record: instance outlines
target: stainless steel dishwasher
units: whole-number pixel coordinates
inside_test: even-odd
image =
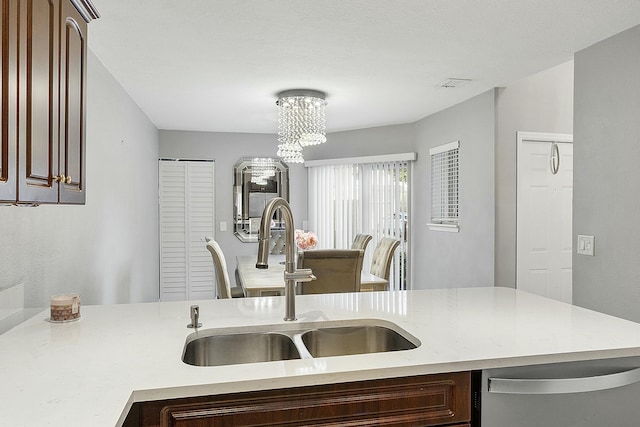
[[[593,361],[485,370],[482,376],[482,392],[481,396],[482,418],[482,427],[629,427],[640,426],[640,358],[624,358]]]

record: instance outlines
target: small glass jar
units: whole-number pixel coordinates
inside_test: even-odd
[[[53,295],[50,300],[50,320],[56,322],[75,320],[80,317],[80,295],[76,293],[66,294]]]

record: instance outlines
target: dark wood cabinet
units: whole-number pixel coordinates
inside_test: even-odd
[[[0,200],[17,203],[66,203],[83,204],[85,200],[85,140],[87,21],[98,16],[89,0],[6,0],[3,4],[3,85],[3,111],[2,124],[3,140],[0,177]]]
[[[17,53],[18,3],[12,0],[1,0],[1,9],[0,32],[2,38],[0,48],[2,52],[2,66],[0,70],[0,93],[2,104],[0,115],[1,126],[0,143],[0,202],[17,200],[16,166],[17,138]]]
[[[60,0],[20,0],[19,66],[19,90],[18,99],[19,111],[18,124],[19,128],[18,163],[18,202],[56,203],[58,199],[58,183],[54,182],[54,176],[58,175],[59,49]]]
[[[64,183],[60,184],[59,203],[85,203],[85,111],[87,36],[87,26],[81,15],[69,2],[65,1],[62,7],[61,56],[60,73],[60,113],[59,174],[66,177]]]
[[[127,427],[170,427],[315,425],[348,426],[363,425],[406,426],[446,426],[453,427],[472,426],[472,381],[470,372],[428,375],[272,390],[139,403],[134,405],[124,424]]]

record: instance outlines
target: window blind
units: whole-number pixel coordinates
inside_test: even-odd
[[[433,223],[446,223],[454,224],[458,222],[459,214],[459,144],[457,140],[456,142],[437,147],[430,150],[431,162],[431,218]]]
[[[350,248],[351,240],[357,233],[358,227],[362,222],[362,200],[359,196],[360,188],[359,171],[357,165],[334,165],[309,168],[309,224],[311,228],[318,236],[323,236],[319,239],[318,248]]]
[[[365,253],[363,270],[369,271],[374,248],[383,237],[392,237],[399,240],[400,244],[394,255],[390,276],[390,289],[407,289],[407,279],[410,161],[402,160],[370,163],[323,165],[309,167],[309,226],[319,237],[319,248],[349,248],[356,234],[361,233],[369,234],[373,237]]]

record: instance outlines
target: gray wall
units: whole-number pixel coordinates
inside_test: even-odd
[[[239,158],[247,156],[273,156],[275,149],[275,135],[158,131],[94,55],[90,51],[88,67],[87,175],[88,193],[86,206],[43,206],[36,208],[0,207],[0,289],[24,283],[27,307],[43,307],[52,293],[80,291],[87,304],[152,301],[158,298],[157,161],[158,157],[201,157],[216,159],[216,227],[222,220],[227,222],[228,232],[215,232],[233,267],[235,255],[255,254],[256,246],[239,242],[232,233],[232,167]],[[412,232],[415,281],[414,288],[492,285],[495,257],[496,284],[512,286],[515,280],[515,131],[520,130],[571,133],[571,62],[496,91],[491,91],[414,123],[331,133],[326,144],[306,149],[306,159],[338,158],[418,151],[413,177],[414,187]],[[454,235],[429,231],[429,147],[452,141],[461,140],[461,233]],[[291,202],[298,228],[307,218],[307,176],[303,165],[291,165]],[[587,61],[593,54],[605,81],[622,65],[609,65],[597,45],[579,54]],[[597,234],[599,251],[605,236],[580,224],[581,232]],[[627,110],[629,106],[620,102],[612,118]],[[610,83],[598,98],[619,86]],[[620,57],[628,58],[625,45],[621,50]],[[617,89],[629,97],[632,91]],[[582,66],[587,70],[595,67],[590,63]],[[636,65],[629,58],[624,66]],[[630,76],[639,71],[631,66]],[[494,246],[494,205],[496,241]],[[578,263],[592,260],[577,259]]]
[[[317,159],[351,157],[409,152],[418,152],[418,160],[414,163],[412,181],[413,185],[412,214],[410,221],[411,245],[410,249],[412,280],[411,285],[413,289],[465,286],[493,286],[494,208],[494,144],[495,138],[494,91],[490,91],[441,112],[429,116],[415,123],[333,133],[327,136],[327,144],[306,149],[305,159]],[[429,231],[426,225],[430,220],[430,163],[429,148],[453,141],[461,140],[460,179],[461,230],[458,234]]]
[[[327,143],[305,148],[305,160],[343,158],[411,152],[415,150],[415,124],[402,124],[331,133],[327,135]]]
[[[257,245],[241,243],[232,233],[232,168],[239,158],[247,156],[274,156],[276,135],[210,133],[157,130],[94,55],[89,53],[87,148],[88,193],[86,206],[43,206],[36,208],[0,207],[0,289],[24,283],[27,307],[44,307],[51,293],[80,291],[87,304],[153,301],[158,298],[157,161],[159,157],[198,157],[216,159],[216,236],[228,256],[229,268],[234,268],[236,255],[255,254]],[[516,84],[495,94],[491,91],[414,123],[331,133],[326,144],[306,149],[306,159],[340,158],[417,151],[418,155],[413,174],[414,194],[411,226],[414,282],[415,288],[493,285],[494,209],[494,156],[498,159],[497,180],[508,183],[515,179],[515,130],[570,132],[563,124],[553,128],[522,124],[525,119],[566,116],[564,94],[559,100],[554,89],[541,97],[543,87],[554,82],[566,88],[566,81],[557,81],[552,72],[544,82]],[[429,147],[452,141],[461,140],[461,233],[454,235],[429,231],[425,225],[429,220]],[[298,228],[307,217],[307,175],[303,165],[291,165],[291,203]],[[522,104],[533,92],[537,101],[521,113]],[[495,252],[508,260],[510,248],[509,243]],[[510,222],[497,218],[499,237],[504,222],[509,230]],[[509,260],[502,284],[510,283]],[[219,232],[220,221],[227,221],[228,231]],[[497,126],[497,153],[494,148],[496,121]],[[499,197],[506,186],[496,185]],[[496,102],[499,109],[497,121],[495,111]]]
[[[233,167],[241,157],[275,157],[278,136],[269,134],[200,132],[161,130],[159,148],[161,158],[215,159],[215,210],[216,226],[215,237],[225,254],[228,271],[235,271],[236,255],[257,255],[257,243],[244,243],[237,239],[233,232]],[[290,203],[297,228],[301,228],[303,221],[307,220],[307,177],[306,170],[302,164],[289,164],[290,184]],[[227,222],[227,231],[221,232],[219,226],[220,222]],[[233,273],[229,277],[234,280]]]
[[[515,287],[516,275],[516,170],[517,153],[516,134],[519,131],[572,134],[573,130],[573,60],[566,63],[518,81],[505,88],[498,89],[496,99],[496,169],[495,173],[496,185],[496,219],[495,284],[499,286]]]
[[[494,281],[493,271],[494,263],[494,190],[495,92],[492,90],[455,106],[427,117],[416,123],[416,148],[418,155],[413,174],[412,236],[413,242],[412,263],[413,289],[479,286],[492,286]],[[459,181],[460,233],[430,231],[426,226],[430,219],[430,163],[429,148],[455,141],[460,140],[459,161]]]
[[[490,91],[449,109],[425,118],[413,124],[396,125],[331,133],[327,135],[327,143],[318,146],[305,148],[305,160],[353,157],[410,152],[419,153],[413,171],[414,195],[410,228],[412,239],[411,256],[414,261],[410,266],[415,276],[412,285],[415,289],[442,287],[493,285],[494,209],[494,123],[494,91]],[[232,168],[239,158],[255,156],[275,156],[276,135],[173,131],[162,130],[160,134],[160,156],[174,158],[207,158],[216,160],[216,222],[226,221],[229,227],[227,232],[216,231],[216,237],[226,255],[228,267],[232,272],[235,267],[235,255],[254,255],[257,250],[256,244],[240,242],[232,233]],[[461,188],[462,228],[459,234],[439,233],[427,230],[426,224],[430,219],[430,167],[429,148],[454,140],[461,140]],[[291,177],[291,203],[298,228],[307,218],[307,170],[301,165],[290,165]]]
[[[50,295],[65,292],[80,292],[83,304],[97,304],[154,301],[158,299],[157,175],[158,137],[157,130],[93,54],[89,51],[88,60],[87,104],[87,197],[85,206],[0,207],[0,290],[24,283],[25,293],[25,307],[47,307]]]
[[[640,156],[640,92],[638,82],[640,78],[640,25],[576,53],[575,58],[574,161],[574,201],[573,234],[595,235],[595,257],[573,254],[573,292],[575,304],[640,322],[640,228],[637,224],[640,217],[640,183],[638,168]]]

